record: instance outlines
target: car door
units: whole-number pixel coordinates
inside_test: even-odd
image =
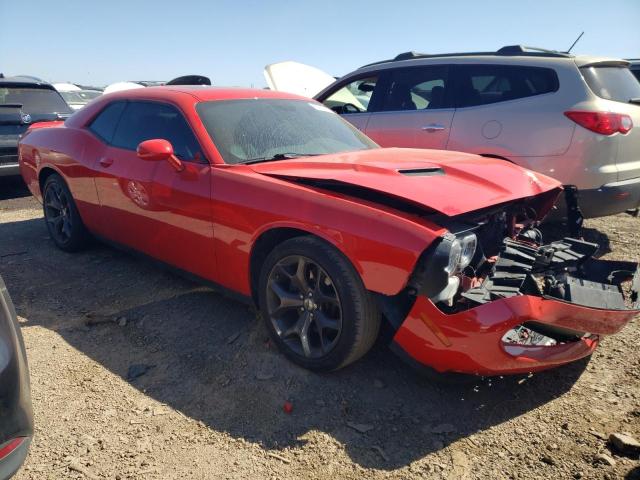
[[[175,106],[164,103],[145,101],[129,101],[123,111],[110,144],[101,158],[97,159],[96,185],[101,205],[104,230],[107,237],[177,267],[206,278],[213,278],[214,267],[210,193],[210,167],[195,136],[181,112]],[[175,156],[181,161],[183,168],[180,172],[167,161],[142,160],[137,156],[136,149],[140,142],[156,138],[168,140],[173,146]]]
[[[379,74],[370,74],[340,82],[333,87],[329,92],[322,94],[317,99],[330,109],[339,114],[357,128],[364,133],[366,129],[370,116],[370,112],[374,111],[377,104],[377,99],[381,86],[379,83]]]
[[[559,162],[550,169],[539,169],[535,163],[543,157],[559,156],[565,153],[571,144],[574,130],[562,114],[562,99],[555,94],[559,88],[559,79],[554,69],[546,67],[497,64],[461,64],[455,66],[453,71],[456,112],[447,149],[478,154],[495,155],[506,158],[522,166],[559,178],[558,174],[566,168],[566,162]]]
[[[446,149],[451,125],[455,110],[452,105],[447,66],[436,65],[434,66],[421,66],[393,69],[388,72],[389,78],[384,83],[387,87],[381,95],[378,110],[371,114],[364,132],[382,147],[394,147]]]

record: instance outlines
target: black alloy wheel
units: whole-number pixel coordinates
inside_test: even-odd
[[[56,245],[61,249],[69,252],[78,250],[86,245],[88,238],[88,233],[79,214],[74,200],[62,177],[56,174],[52,174],[46,180],[43,191],[43,209],[48,231]]]
[[[274,342],[288,358],[302,367],[317,371],[329,371],[341,368],[360,358],[370,349],[378,335],[380,323],[380,315],[372,294],[367,291],[359,275],[349,260],[332,245],[315,236],[300,236],[282,242],[268,254],[262,265],[258,282],[259,305],[266,326]]]
[[[277,334],[294,352],[308,358],[319,358],[330,352],[336,345],[342,326],[342,311],[340,299],[332,280],[323,268],[311,259],[301,255],[291,255],[280,260],[272,269],[268,279],[267,308],[270,320]]]

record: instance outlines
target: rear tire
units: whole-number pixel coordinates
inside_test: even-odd
[[[339,251],[320,239],[308,235],[288,240],[277,246],[266,258],[261,269],[259,279],[259,299],[261,313],[273,341],[290,360],[307,369],[317,371],[330,371],[339,369],[357,360],[369,350],[376,340],[380,325],[380,315],[372,295],[367,291],[354,267]]]
[[[58,248],[64,251],[71,252],[78,251],[86,246],[90,237],[83,223],[73,198],[69,189],[61,176],[57,174],[52,174],[46,179],[43,190],[43,210],[47,228],[52,239]]]

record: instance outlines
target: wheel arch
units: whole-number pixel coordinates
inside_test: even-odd
[[[361,274],[346,253],[334,242],[330,239],[311,231],[296,227],[290,226],[274,226],[262,232],[261,232],[253,243],[250,254],[249,265],[249,277],[251,297],[255,305],[259,306],[258,291],[258,286],[260,270],[266,258],[275,247],[283,242],[293,238],[304,236],[312,236],[319,239],[337,249],[354,267],[359,274]]]
[[[47,166],[42,167],[38,173],[38,182],[41,194],[44,194],[44,186],[47,179],[53,174],[57,174],[61,176],[66,184],[66,181],[60,172],[56,169],[49,165],[45,165]]]

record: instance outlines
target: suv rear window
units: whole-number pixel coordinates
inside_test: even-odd
[[[0,104],[17,104],[22,105],[22,112],[32,114],[57,113],[71,113],[73,112],[57,91],[45,88],[13,87],[0,87]]]
[[[549,93],[557,91],[559,86],[558,77],[553,69],[536,67],[505,65],[463,65],[456,68],[456,83],[455,98],[457,107],[465,107],[489,104]]]
[[[640,98],[640,82],[636,79],[628,68],[624,67],[600,66],[582,67],[580,70],[584,79],[592,91],[598,96],[605,99],[627,103],[631,99]]]

